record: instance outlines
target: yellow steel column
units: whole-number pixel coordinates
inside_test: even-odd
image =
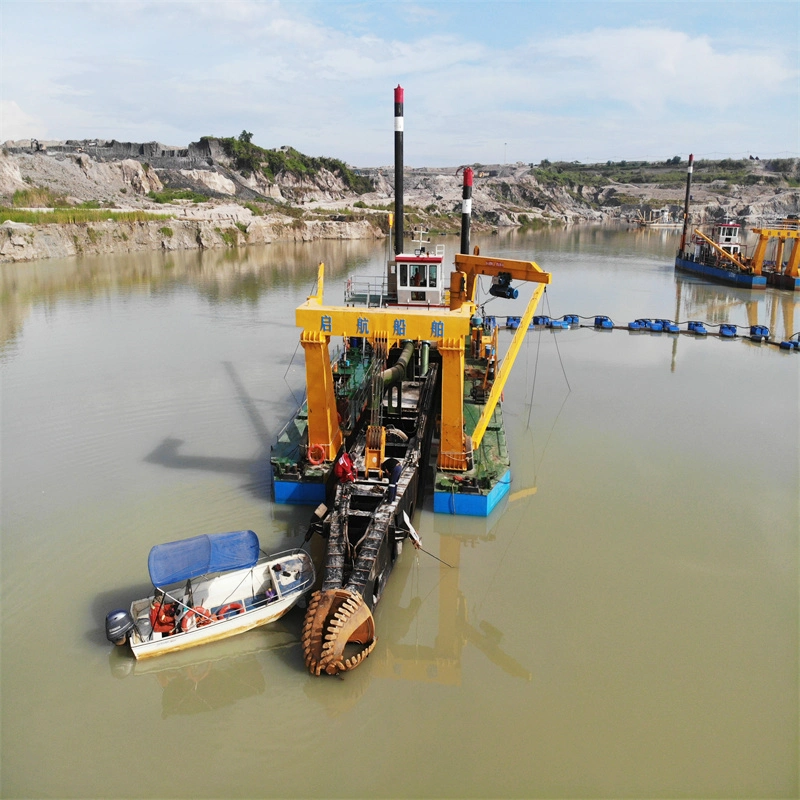
[[[464,428],[463,407],[464,373],[465,364],[464,341],[460,338],[448,338],[442,340],[439,345],[442,362],[442,384],[440,449],[438,463],[439,469],[463,471],[467,469]]]
[[[536,287],[504,358],[497,371],[496,377],[482,414],[472,433],[472,447],[477,449],[482,439],[495,408],[499,400],[512,367],[542,294],[546,288],[544,284],[538,284]]]
[[[308,413],[308,445],[320,445],[325,453],[325,461],[333,461],[342,443],[342,435],[339,426],[328,344],[329,337],[320,332],[304,330],[301,336],[301,343],[305,352]]]
[[[765,233],[760,233],[758,242],[755,248],[751,264],[753,269],[753,273],[760,276],[762,272],[763,263],[769,238]]]
[[[785,238],[783,237],[778,237],[775,256],[775,269],[776,273],[781,274],[783,271],[783,257]]]
[[[793,246],[786,266],[785,275],[795,278],[800,277],[799,269],[800,265],[800,238],[794,240]]]

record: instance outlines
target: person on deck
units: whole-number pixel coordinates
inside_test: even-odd
[[[342,483],[346,483],[355,481],[356,477],[354,466],[350,455],[345,451],[337,460],[334,467],[334,476]]]
[[[150,620],[153,631],[167,635],[172,633],[175,629],[176,625],[176,604],[172,603],[167,603],[163,592],[157,592],[151,603],[150,616]]]

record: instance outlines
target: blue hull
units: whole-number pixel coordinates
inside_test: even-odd
[[[467,516],[488,517],[502,498],[508,494],[511,481],[511,473],[509,469],[487,495],[455,492],[434,491],[434,512]]]
[[[698,275],[707,279],[746,289],[762,290],[766,288],[767,280],[765,276],[759,276],[734,270],[711,266],[698,262],[688,260],[677,256],[674,269]]]
[[[279,504],[308,505],[316,506],[325,501],[326,497],[326,488],[324,483],[312,483],[296,481],[283,481],[273,480],[275,502]]]
[[[796,278],[786,275],[773,273],[769,273],[767,277],[768,285],[780,289],[792,291],[800,291],[800,278]]]

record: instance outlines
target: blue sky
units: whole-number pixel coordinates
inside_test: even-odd
[[[392,164],[394,85],[405,87],[406,165],[431,166],[549,160],[662,160],[677,154],[708,158],[800,155],[800,1],[721,0],[690,2],[484,0],[423,2],[329,2],[274,0],[106,0],[102,2],[0,0],[0,141],[30,137],[42,139],[101,138],[183,145],[204,135],[235,135],[246,128],[264,148],[289,144],[310,155],[336,156],[358,167]]]

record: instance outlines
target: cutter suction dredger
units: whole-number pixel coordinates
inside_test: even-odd
[[[442,246],[431,250],[421,234],[412,253],[403,253],[402,204],[395,214],[395,250],[381,279],[348,279],[344,306],[324,303],[324,266],[320,263],[316,291],[295,311],[306,362],[307,402],[288,428],[295,432],[272,462],[276,501],[318,503],[306,537],[320,533],[326,542],[322,586],[310,599],[301,636],[305,664],[313,674],[336,674],[356,667],[376,646],[373,612],[407,536],[420,546],[409,521],[433,478],[434,512],[487,516],[510,488],[510,467],[500,400],[513,364],[550,275],[533,262],[469,254],[472,169],[465,168],[464,175],[461,251],[447,267]],[[500,300],[515,300],[519,293],[513,282],[531,282],[534,288],[513,339],[500,358],[497,329],[476,302],[481,275],[491,279],[487,295]],[[395,142],[402,144],[402,88],[395,89]],[[331,359],[330,341],[341,336],[342,355]],[[350,383],[345,406],[341,390],[343,373]],[[402,174],[402,156],[396,157],[396,168]],[[357,381],[352,364],[360,364]]]
[[[324,267],[320,265],[318,291],[296,310],[296,318],[306,356],[307,404],[307,450],[323,451],[328,477],[326,502],[317,508],[307,536],[319,532],[327,541],[322,589],[312,595],[303,626],[302,645],[306,665],[313,674],[335,674],[354,668],[373,650],[376,640],[372,609],[379,600],[409,530],[403,512],[411,516],[423,499],[430,466],[435,474],[434,510],[487,516],[511,483],[508,452],[496,444],[503,433],[500,399],[514,360],[550,275],[531,262],[457,254],[446,305],[329,306],[323,302]],[[368,400],[354,432],[346,436],[337,420],[334,371],[328,352],[329,338],[339,336],[358,351],[370,350],[373,362],[384,368],[371,371]],[[498,330],[487,325],[474,300],[479,275],[491,275],[497,296],[512,298],[511,280],[528,280],[536,284],[521,322],[502,360],[498,356]],[[397,273],[405,262],[402,254],[394,260]],[[437,507],[437,495],[445,501],[444,508]]]

